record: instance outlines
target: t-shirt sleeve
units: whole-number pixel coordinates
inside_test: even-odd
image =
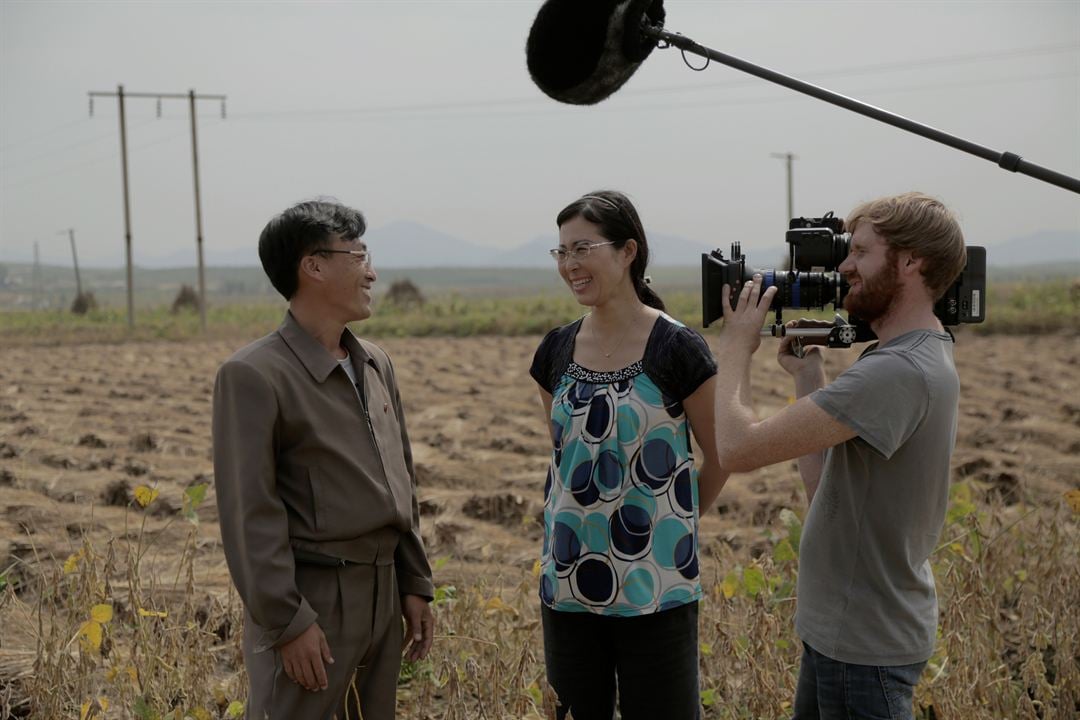
[[[910,438],[924,418],[929,404],[929,386],[923,372],[909,359],[898,353],[882,352],[863,356],[827,386],[812,393],[809,397],[828,414],[849,427],[879,454],[888,459]]]
[[[717,364],[706,342],[700,334],[691,328],[683,326],[679,328],[673,339],[666,349],[671,365],[671,375],[673,398],[681,402],[691,395],[706,381],[717,373]]]
[[[530,369],[530,374],[535,381],[550,394],[554,392],[555,387],[552,376],[552,366],[555,361],[555,347],[558,341],[560,328],[556,328],[547,333],[536,350]]]

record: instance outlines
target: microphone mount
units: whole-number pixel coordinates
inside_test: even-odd
[[[1010,152],[1000,152],[857,100],[702,45],[681,34],[667,31],[662,26],[653,24],[643,17],[641,27],[641,34],[660,48],[673,47],[725,65],[893,126],[993,162],[1003,169],[1012,172],[1017,172],[1080,194],[1080,180],[1025,160],[1020,155]]]

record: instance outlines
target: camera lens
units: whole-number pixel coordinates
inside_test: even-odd
[[[839,307],[842,280],[837,273],[827,272],[780,272],[771,269],[760,271],[763,278],[763,289],[774,285],[777,289],[770,309],[791,308],[821,309],[830,304]]]

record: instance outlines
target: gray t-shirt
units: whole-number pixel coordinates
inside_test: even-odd
[[[831,384],[809,395],[822,409],[854,430],[858,436],[827,451],[821,480],[810,507],[801,539],[796,632],[814,650],[843,663],[886,666],[922,662],[933,654],[937,622],[937,601],[929,557],[939,540],[948,502],[951,455],[955,442],[959,389],[951,335],[925,330],[908,332],[881,346],[872,346]]]

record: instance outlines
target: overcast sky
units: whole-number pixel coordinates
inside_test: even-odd
[[[748,248],[778,245],[786,226],[784,164],[770,153],[795,152],[795,213],[846,212],[861,200],[916,188],[938,196],[960,213],[968,243],[992,245],[1042,230],[1080,230],[1080,195],[995,168],[994,164],[718,65],[693,73],[674,50],[657,50],[619,93],[597,107],[577,108],[550,101],[531,83],[525,67],[524,40],[540,3],[531,0],[346,2],[63,2],[0,0],[0,261],[28,260],[37,239],[45,262],[68,263],[68,247],[57,231],[73,225],[85,264],[113,266],[123,263],[123,218],[116,100],[98,99],[89,118],[87,91],[184,92],[227,93],[227,120],[216,102],[200,102],[199,135],[204,225],[208,248],[252,247],[269,217],[297,200],[330,194],[364,211],[372,227],[409,219],[480,244],[508,248],[553,230],[556,211],[578,195],[601,186],[625,190],[635,199],[647,229],[721,246],[738,239]],[[1080,1],[722,2],[667,0],[667,27],[714,48],[819,84],[1000,151],[1007,150],[1074,177],[1080,175]],[[194,248],[194,216],[187,101],[166,100],[159,120],[154,100],[130,99],[127,114],[135,262]]]

